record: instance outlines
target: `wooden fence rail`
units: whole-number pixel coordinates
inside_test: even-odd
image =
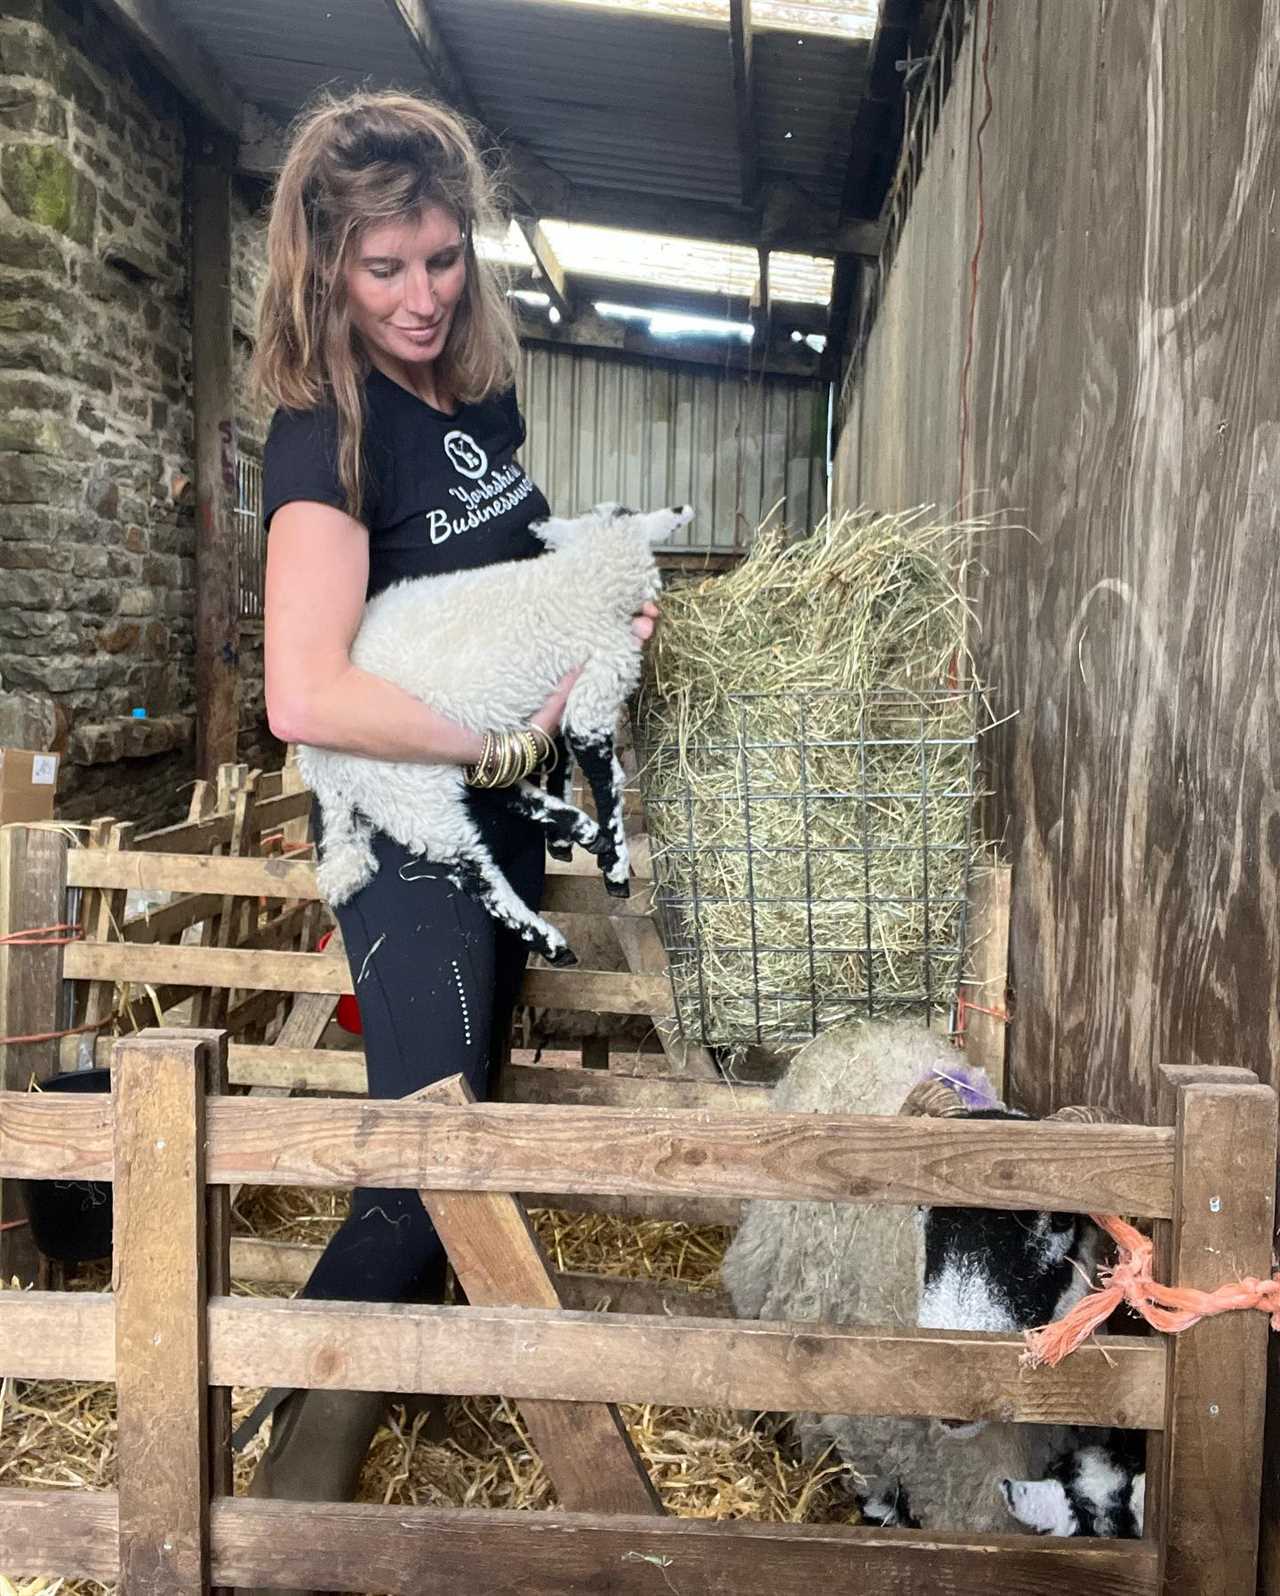
[[[768,1115],[745,1125],[708,1113],[456,1105],[205,1101],[206,1083],[225,1076],[225,1035],[156,1031],[117,1044],[112,1095],[100,1103],[0,1094],[0,1176],[115,1177],[115,1296],[0,1292],[0,1376],[115,1379],[119,1389],[120,1478],[117,1493],[0,1492],[0,1540],[8,1573],[117,1578],[121,1596],[175,1596],[228,1584],[404,1593],[517,1592],[557,1596],[569,1589],[766,1596],[815,1580],[897,1596],[1039,1596],[1047,1592],[1238,1596],[1254,1588],[1267,1321],[1259,1314],[1229,1314],[1170,1340],[1113,1340],[1082,1351],[1059,1370],[1021,1368],[1017,1338],[590,1313],[497,1300],[467,1309],[229,1299],[224,1288],[229,1242],[209,1196],[230,1182],[307,1178],[417,1187],[448,1206],[549,1174],[569,1189],[713,1192],[990,1206],[1116,1207],[1152,1217],[1179,1281],[1269,1269],[1276,1128],[1275,1094],[1233,1070],[1219,1083],[1167,1072],[1168,1128],[881,1121],[877,1137],[866,1120]],[[966,1537],[834,1527],[683,1522],[644,1512],[509,1513],[272,1503],[229,1498],[211,1392],[231,1384],[503,1393],[531,1403],[591,1405],[631,1400],[1121,1425],[1159,1436],[1147,1498],[1159,1533],[1132,1543]],[[501,1297],[504,1248],[521,1236],[518,1212],[507,1238],[471,1238]],[[555,1444],[572,1447],[572,1423]]]

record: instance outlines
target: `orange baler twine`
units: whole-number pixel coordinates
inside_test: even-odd
[[[1121,1303],[1126,1303],[1158,1331],[1178,1334],[1208,1316],[1241,1309],[1257,1309],[1271,1314],[1271,1328],[1280,1331],[1280,1277],[1263,1280],[1247,1277],[1212,1290],[1164,1285],[1152,1278],[1153,1241],[1115,1215],[1091,1215],[1094,1222],[1114,1239],[1120,1252],[1115,1264],[1099,1268],[1099,1287],[1073,1306],[1060,1320],[1026,1333],[1027,1350],[1022,1360],[1031,1366],[1058,1364],[1084,1342]]]
[[[0,936],[0,945],[19,947],[41,947],[64,946],[83,938],[83,929],[75,923],[60,923],[42,927],[26,928]],[[86,1031],[101,1029],[110,1022],[109,1018],[66,1029],[34,1034],[0,1036],[0,1045],[19,1045],[49,1042]]]

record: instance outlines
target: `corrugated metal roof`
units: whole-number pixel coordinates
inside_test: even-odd
[[[218,64],[229,81],[248,98],[286,123],[312,95],[325,86],[340,89],[369,85],[423,88],[424,73],[403,29],[384,0],[180,0],[172,9]]]
[[[741,173],[727,19],[680,16],[610,0],[435,0],[433,14],[491,127],[517,138],[575,184],[703,201],[733,207],[741,204]],[[829,37],[792,29],[758,31],[754,37],[759,165],[763,175],[792,179],[823,205],[837,205],[849,156],[853,118],[865,86],[867,47],[855,36]],[[874,12],[878,0],[865,0],[863,12]],[[727,0],[704,0],[722,8],[727,18]]]
[[[441,31],[492,129],[513,135],[573,183],[734,205],[740,200],[735,112],[726,31],[650,14],[634,15],[607,10],[494,0],[437,0],[435,11]]]
[[[456,64],[494,132],[518,139],[576,186],[739,208],[741,171],[726,22],[708,14],[729,0],[433,0],[432,11]],[[395,84],[421,90],[425,75],[405,30],[384,0],[173,0],[187,26],[245,97],[286,122],[318,89]],[[755,34],[759,166],[763,179],[789,179],[820,205],[838,206],[854,114],[865,85],[866,45],[854,39],[766,25]],[[708,279],[756,280],[752,251],[707,245],[677,282],[679,247],[652,251],[629,272],[625,258],[593,273],[674,286],[702,286]],[[756,18],[778,24],[787,13],[872,19],[879,0],[797,0],[756,0]],[[812,300],[831,275],[827,263],[798,264],[773,256],[774,296]],[[571,272],[574,254],[594,251],[586,230],[578,242],[565,242]],[[696,15],[665,15],[673,3]]]
[[[869,38],[873,36],[880,10],[880,0],[752,0],[752,28],[797,31],[813,36],[824,34],[844,38]],[[730,13],[729,0],[564,0],[569,4],[647,16],[675,16],[726,24]]]

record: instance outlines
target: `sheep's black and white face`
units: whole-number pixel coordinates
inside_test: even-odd
[[[1050,1323],[1082,1296],[1088,1282],[1082,1272],[1089,1261],[1081,1258],[1082,1222],[1073,1214],[935,1208],[925,1212],[925,1268],[918,1322],[922,1328],[973,1331],[1020,1331]]]
[[[1044,1480],[1002,1480],[1000,1488],[1011,1516],[1040,1535],[1140,1538],[1144,1532],[1145,1496],[1145,1470],[1140,1437],[1127,1437],[1118,1445],[1094,1445],[1083,1447],[1061,1460]]]
[[[1020,1331],[1050,1323],[1086,1293],[1096,1260],[1099,1232],[1087,1218],[1074,1214],[935,1207],[922,1210],[925,1258],[918,1321],[921,1328],[970,1331]],[[1025,1118],[1004,1109],[973,1112],[972,1118]]]

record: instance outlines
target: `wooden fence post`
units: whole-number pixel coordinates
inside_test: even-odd
[[[1263,1313],[1245,1310],[1214,1316],[1168,1339],[1168,1398],[1159,1520],[1162,1530],[1161,1590],[1165,1596],[1246,1596],[1254,1590],[1257,1566],[1268,1325]],[[1170,1247],[1170,1278],[1175,1284],[1210,1289],[1243,1276],[1265,1277],[1270,1274],[1277,1137],[1276,1095],[1271,1088],[1230,1079],[1205,1081],[1198,1073],[1164,1069],[1162,1093],[1176,1092],[1175,1204]]]
[[[113,1056],[114,1195],[113,1288],[115,1293],[120,1596],[191,1596],[208,1591],[210,1482],[207,1329],[205,1142],[205,1085],[211,1051],[225,1064],[225,1046],[195,1032],[149,1031],[117,1042]]]
[[[61,1027],[63,947],[59,945],[23,946],[0,941],[0,1036],[48,1036],[48,1041],[0,1044],[0,1088],[19,1092],[57,1072],[58,1040],[49,1035]],[[66,914],[67,837],[55,829],[12,825],[0,828],[0,938],[63,922]],[[15,1275],[25,1283],[34,1282],[40,1261],[26,1223],[26,1211],[16,1182],[0,1182],[0,1281],[8,1282]]]

